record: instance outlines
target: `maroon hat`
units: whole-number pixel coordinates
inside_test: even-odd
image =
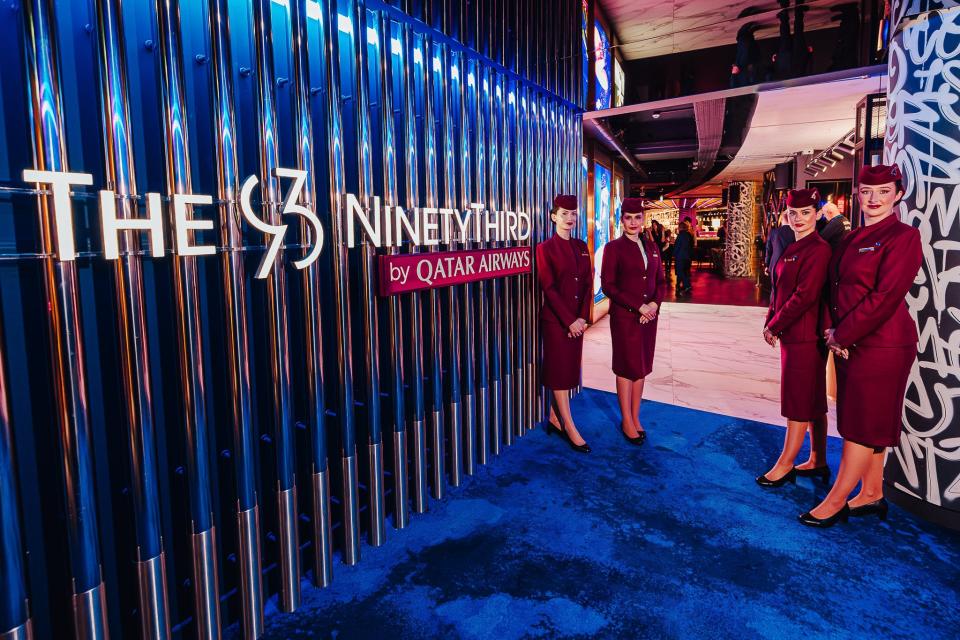
[[[556,195],[554,199],[554,207],[561,208],[568,210],[576,210],[578,206],[577,196],[573,195]]]
[[[902,180],[902,173],[896,165],[877,165],[875,166],[864,166],[860,171],[858,178],[858,183],[860,184],[873,186],[897,182]]]
[[[817,188],[809,189],[791,190],[788,192],[786,204],[787,207],[796,209],[808,207],[818,207],[820,202],[820,195]]]
[[[634,213],[643,213],[644,210],[643,205],[643,198],[626,198],[622,201],[621,208],[621,214]]]

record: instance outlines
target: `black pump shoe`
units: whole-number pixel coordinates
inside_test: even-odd
[[[569,437],[565,430],[560,429],[548,421],[546,425],[546,430],[548,435],[556,434],[562,437],[573,450],[582,453],[590,453],[592,450],[589,445],[585,442],[581,445],[575,444]]]
[[[756,483],[762,487],[771,488],[780,488],[788,482],[795,484],[796,483],[797,469],[793,468],[778,480],[770,480],[765,474],[756,478]]]
[[[637,436],[631,437],[626,434],[621,427],[620,431],[621,435],[631,444],[636,446],[640,446],[645,442],[646,438],[646,431],[639,431]]]
[[[813,468],[807,469],[794,468],[799,477],[812,477],[820,480],[824,484],[828,484],[831,476],[831,469],[825,465]]]
[[[798,520],[803,524],[808,526],[820,528],[828,528],[833,526],[837,522],[841,520],[846,522],[851,514],[851,509],[846,503],[837,513],[822,519],[812,515],[809,511],[798,516]]]
[[[888,513],[888,504],[884,497],[879,500],[859,506],[849,508],[849,515],[853,517],[862,517],[877,514],[881,521],[885,521]]]

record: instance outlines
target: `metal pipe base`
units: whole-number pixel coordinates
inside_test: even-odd
[[[394,526],[398,529],[404,529],[409,523],[408,492],[408,471],[406,453],[407,440],[406,431],[393,431],[393,438],[394,511]]]
[[[490,385],[491,392],[490,401],[490,412],[491,452],[495,455],[501,454],[501,427],[502,405],[501,385],[499,380],[491,380]]]
[[[382,442],[368,444],[370,513],[370,526],[369,541],[371,546],[378,547],[384,544],[386,535],[385,530],[385,515],[383,473],[384,467],[383,463]]]
[[[511,372],[504,375],[502,388],[503,398],[503,409],[502,413],[503,427],[503,441],[505,446],[512,446],[513,440],[515,421],[513,401],[513,376]]]
[[[440,501],[444,496],[444,470],[445,464],[442,414],[441,410],[437,409],[432,411],[431,417],[430,434],[432,451],[431,496]]]
[[[354,453],[342,459],[344,494],[343,506],[344,510],[343,522],[344,538],[343,562],[348,565],[356,565],[360,560],[360,549],[359,534],[360,530],[358,498],[358,475],[356,454]]]
[[[238,527],[240,547],[241,593],[242,625],[244,637],[248,639],[260,638],[264,629],[260,539],[259,510],[258,505],[238,513]]]
[[[107,617],[105,584],[102,582],[90,590],[74,594],[72,600],[75,635],[76,640],[108,640],[109,632]]]
[[[450,485],[457,488],[461,483],[463,462],[462,457],[462,406],[460,401],[448,403],[447,410],[450,417],[449,432],[450,456]]]
[[[475,474],[476,447],[476,418],[475,407],[472,394],[464,394],[463,399],[463,469],[467,476]]]
[[[162,553],[154,557],[137,563],[137,567],[140,619],[141,617],[141,639],[166,639],[170,637],[169,609],[166,595],[167,589],[164,554]]]
[[[332,550],[330,504],[329,477],[329,471],[325,471],[312,473],[313,498],[314,552],[314,584],[319,587],[328,586],[332,581]]]
[[[18,626],[6,631],[0,633],[0,640],[32,640],[33,638],[32,620],[28,618],[25,622]]]
[[[477,427],[476,431],[477,435],[477,460],[480,465],[484,465],[488,463],[489,440],[490,425],[489,400],[487,387],[480,387],[478,390],[478,396],[476,420]]]
[[[300,606],[300,568],[299,537],[297,513],[296,486],[277,492],[278,508],[278,524],[280,548],[280,563],[281,575],[280,604],[281,610],[285,612],[293,612]]]
[[[192,535],[193,572],[194,586],[194,618],[197,637],[203,639],[219,639],[221,635],[221,623],[219,603],[218,562],[215,527]]]
[[[422,419],[413,421],[410,426],[413,437],[413,467],[412,471],[413,477],[413,508],[416,513],[423,513],[427,510],[428,498],[426,460],[426,436],[425,423]]]

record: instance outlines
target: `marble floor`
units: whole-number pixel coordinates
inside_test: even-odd
[[[780,413],[779,348],[770,348],[760,336],[766,312],[764,307],[675,303],[665,302],[661,311],[654,368],[645,385],[644,398],[684,407],[777,425],[786,424]],[[611,370],[611,344],[608,315],[586,332],[583,360],[583,379],[585,387],[615,392],[615,378]],[[835,406],[830,399],[829,432],[835,436]]]

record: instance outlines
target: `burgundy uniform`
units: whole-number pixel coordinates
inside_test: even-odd
[[[658,306],[662,303],[665,278],[661,256],[657,246],[645,238],[642,240],[647,259],[646,264],[638,244],[624,235],[606,244],[604,250],[601,271],[601,282],[602,290],[610,300],[610,323],[613,352],[612,368],[615,375],[634,381],[647,376],[652,369],[655,349],[658,318],[651,322],[641,324],[639,308],[644,304],[656,302]]]
[[[569,326],[579,318],[589,320],[593,274],[587,246],[582,240],[572,238],[567,240],[555,235],[537,246],[536,252],[538,277],[543,293],[543,303],[540,313],[540,324],[543,348],[542,373],[542,384],[549,389],[558,390],[574,389],[580,384],[583,336],[572,338],[568,336]]]

